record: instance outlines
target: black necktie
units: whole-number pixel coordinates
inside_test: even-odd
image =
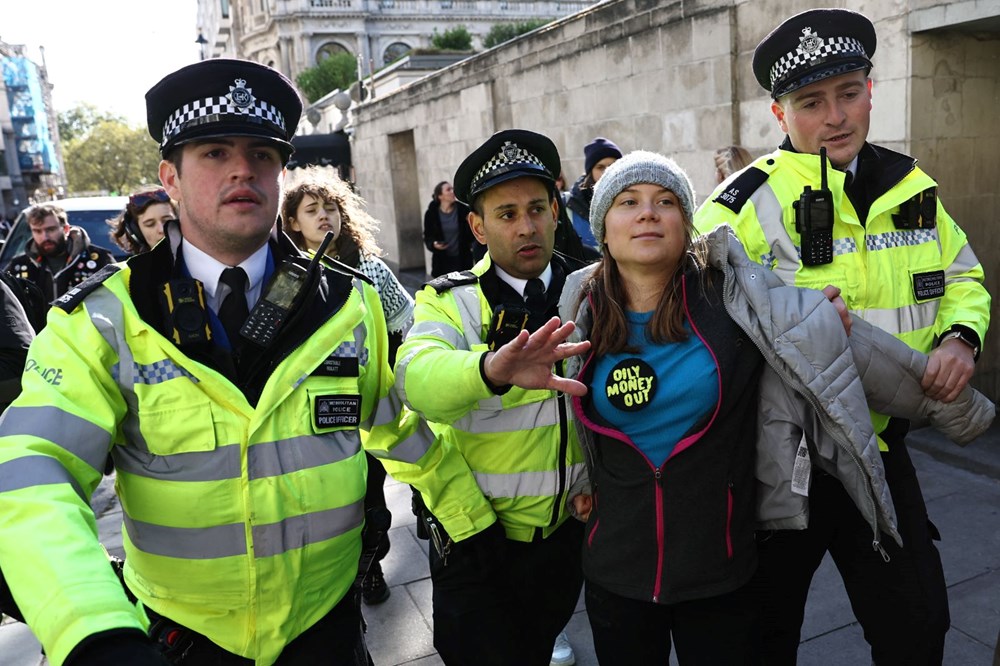
[[[242,268],[237,267],[233,268],[226,268],[221,274],[220,283],[228,286],[230,291],[223,301],[218,312],[219,317],[230,343],[231,348],[235,349],[240,339],[239,332],[249,315],[246,295],[247,275]]]
[[[543,314],[547,308],[547,300],[545,294],[545,287],[543,281],[538,278],[532,278],[527,281],[524,290],[524,299],[528,308],[532,313]]]

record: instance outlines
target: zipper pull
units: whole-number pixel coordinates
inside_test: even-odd
[[[891,558],[876,538],[872,543],[873,550],[878,551],[881,555],[884,562],[889,563]]]

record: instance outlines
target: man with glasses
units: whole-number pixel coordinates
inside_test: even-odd
[[[89,236],[83,228],[71,226],[65,211],[54,202],[34,205],[26,214],[32,237],[25,246],[25,252],[13,258],[7,270],[14,276],[34,282],[41,290],[47,301],[50,303],[115,260],[107,249],[91,244]]]

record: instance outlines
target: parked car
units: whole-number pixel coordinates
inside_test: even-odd
[[[83,228],[87,232],[91,244],[109,249],[117,261],[125,259],[128,255],[111,240],[110,233],[111,229],[106,222],[120,213],[129,201],[127,196],[104,196],[102,197],[83,197],[62,199],[52,202],[63,208],[67,213],[69,224]],[[0,270],[5,270],[14,257],[24,252],[27,243],[31,236],[30,228],[23,210],[15,220],[0,252]]]

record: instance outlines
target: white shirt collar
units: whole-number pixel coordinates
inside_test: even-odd
[[[186,239],[182,239],[182,250],[185,264],[192,278],[199,280],[204,287],[209,306],[216,312],[221,304],[221,296],[218,292],[219,280],[222,273],[228,266],[220,262],[192,244]],[[268,248],[266,243],[249,257],[238,265],[247,273],[248,279],[247,299],[249,305],[255,304],[260,295],[262,283],[266,268]]]
[[[498,277],[509,285],[524,298],[524,289],[527,283],[526,279],[515,278],[499,267],[498,265],[494,264],[495,271]],[[551,281],[552,273],[551,264],[549,264],[538,278],[542,280],[547,291]]]
[[[853,178],[857,176],[857,171],[859,159],[859,156],[856,155],[852,161],[843,171],[851,174]]]

